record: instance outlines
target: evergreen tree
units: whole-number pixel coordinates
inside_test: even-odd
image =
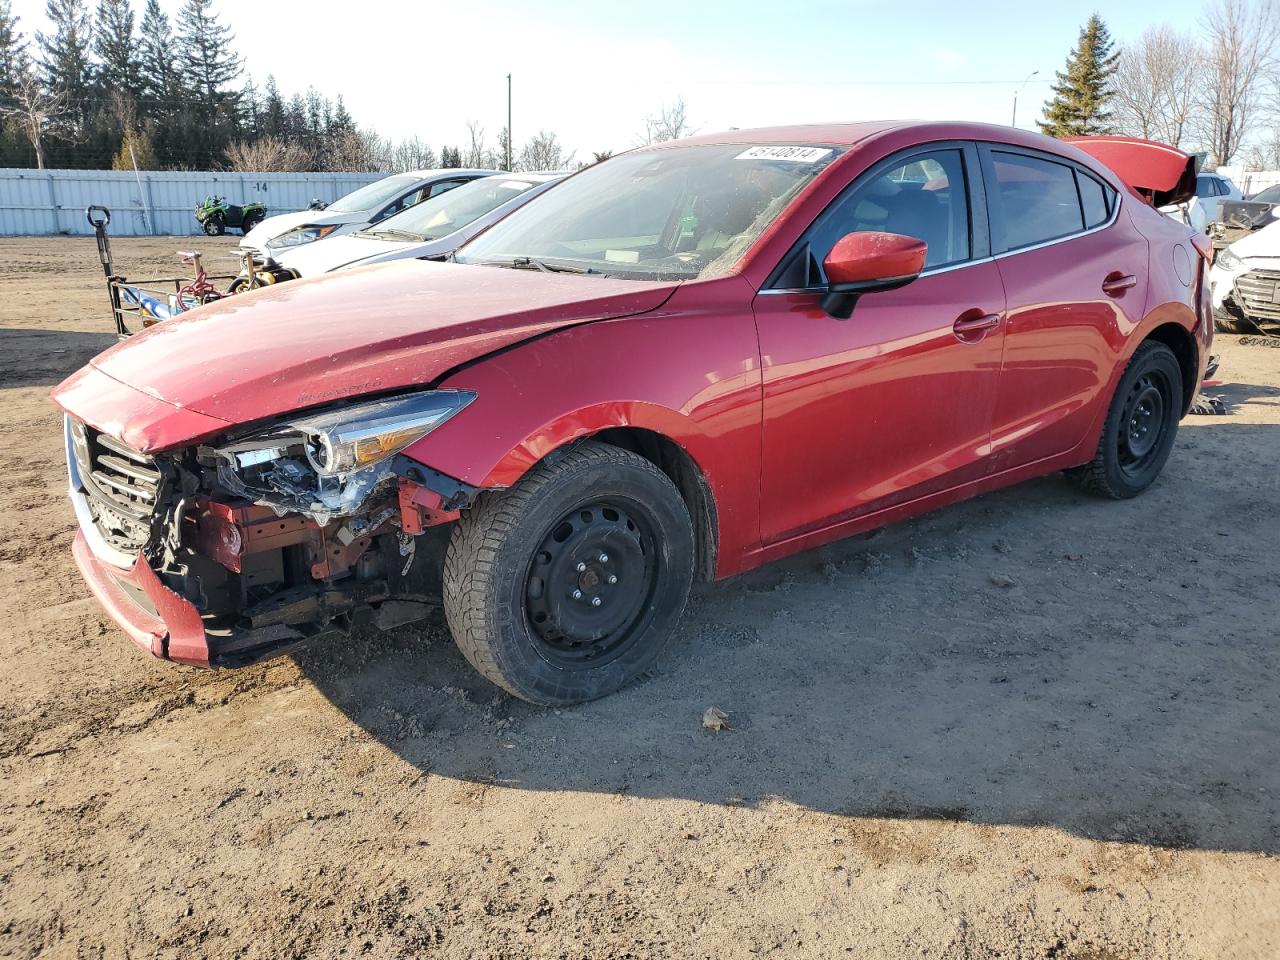
[[[175,42],[170,21],[159,5],[158,0],[147,0],[141,25],[138,43],[139,71],[143,98],[154,106],[148,111],[153,114],[159,112],[153,108],[163,104],[171,107],[180,97],[180,81],[179,72],[174,62],[175,54]]]
[[[65,94],[73,113],[82,114],[87,104],[91,71],[89,56],[91,44],[91,20],[84,0],[47,0],[46,13],[54,28],[52,35],[37,33],[37,40],[41,53],[40,64],[43,82],[51,90]]]
[[[459,168],[462,166],[460,150],[456,147],[443,147],[441,151],[440,160],[441,168]]]
[[[1106,133],[1110,125],[1110,113],[1106,106],[1112,97],[1111,80],[1116,71],[1119,53],[1115,51],[1108,29],[1098,14],[1093,14],[1082,29],[1076,47],[1068,57],[1065,71],[1057,72],[1057,82],[1053,87],[1054,97],[1045,107],[1045,121],[1038,121],[1041,131],[1053,137],[1084,136]]]
[[[0,105],[10,101],[17,87],[18,80],[28,61],[27,44],[18,27],[19,17],[12,15],[10,0],[0,0]]]
[[[212,0],[186,0],[178,15],[178,48],[183,64],[183,70],[188,90],[200,105],[215,110],[235,100],[235,94],[228,92],[227,87],[241,74],[242,62],[232,51],[235,39],[229,28],[222,24],[212,8]]]
[[[129,0],[99,0],[93,49],[100,63],[98,70],[98,83],[101,90],[124,94],[136,99],[141,88],[138,52],[134,34],[135,16]]]
[[[285,106],[273,75],[268,75],[265,85],[265,92],[260,112],[260,119],[259,124],[264,136],[273,137],[280,137],[284,131],[285,119]]]

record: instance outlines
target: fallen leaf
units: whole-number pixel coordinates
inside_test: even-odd
[[[705,728],[715,731],[718,731],[729,728],[728,717],[729,715],[721,709],[715,706],[707,708],[703,715],[702,723]]]

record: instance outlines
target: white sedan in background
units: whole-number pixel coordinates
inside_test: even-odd
[[[340,198],[322,210],[307,210],[269,217],[248,232],[240,241],[240,248],[257,250],[273,256],[284,250],[304,245],[324,238],[355,232],[382,221],[427,200],[477,179],[493,175],[496,171],[472,169],[436,169],[414,171],[390,176],[366,185]]]
[[[436,196],[366,229],[277,254],[274,259],[277,264],[306,277],[350,266],[371,264],[410,258],[442,258],[507,214],[550,188],[568,174],[564,172],[499,174],[469,183],[445,194]]]
[[[1210,272],[1211,294],[1216,329],[1228,332],[1253,332],[1257,321],[1280,322],[1280,222],[1273,223],[1245,236],[1218,252]]]

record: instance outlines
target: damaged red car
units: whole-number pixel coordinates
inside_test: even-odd
[[[93,591],[132,639],[158,658],[229,668],[281,653],[322,634],[418,622],[440,603],[459,647],[479,672],[515,695],[544,705],[578,702],[610,693],[651,667],[676,626],[693,580],[716,578],[1031,477],[1063,470],[1090,491],[1117,499],[1141,494],[1159,475],[1203,374],[1212,332],[1201,239],[1152,208],[1195,188],[1191,158],[1139,141],[1073,145],[1001,127],[953,123],[851,123],[713,134],[632,151],[582,171],[469,243],[451,263],[403,262],[325,276],[230,297],[165,322],[101,354],[54,391],[65,417],[71,498],[80,523],[74,557]]]

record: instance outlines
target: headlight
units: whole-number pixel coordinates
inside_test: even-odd
[[[310,514],[323,524],[329,517],[352,514],[392,475],[390,458],[458,413],[477,397],[469,391],[442,390],[420,392],[286,420],[259,434],[200,450],[201,461],[217,466],[219,483],[233,493],[271,506],[281,513],[298,512]]]
[[[1218,253],[1215,261],[1215,265],[1227,270],[1232,271],[1243,269],[1245,265],[1242,259],[1235,254],[1229,248],[1225,248]]]
[[[423,436],[468,405],[477,395],[466,391],[447,390],[428,392],[355,406],[332,412],[290,421],[287,426],[307,437],[306,450],[308,461],[321,476],[337,476],[370,466],[396,453]]]
[[[269,241],[271,246],[284,247],[301,245],[318,240],[330,235],[337,229],[338,225],[305,225],[294,228]]]

